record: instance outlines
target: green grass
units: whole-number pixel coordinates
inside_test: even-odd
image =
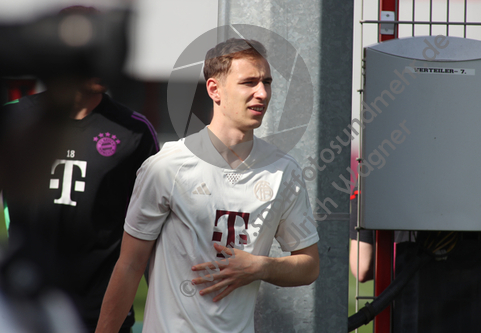
[[[138,288],[135,299],[134,300],[134,306],[135,316],[136,322],[143,322],[143,319],[145,303],[147,294],[147,290],[148,288],[145,279],[145,277],[142,277],[141,281]]]

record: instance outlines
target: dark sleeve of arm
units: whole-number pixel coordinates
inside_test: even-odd
[[[143,121],[145,124],[145,128],[141,146],[148,150],[146,152],[146,157],[148,157],[158,152],[159,150],[159,145],[156,131],[152,124],[144,117]]]
[[[133,117],[139,121],[141,125],[142,129],[142,137],[140,142],[136,150],[138,165],[135,166],[137,170],[143,162],[149,157],[159,151],[159,145],[156,132],[152,124],[142,115],[135,113]]]

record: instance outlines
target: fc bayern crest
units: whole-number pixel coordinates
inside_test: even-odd
[[[271,187],[269,186],[269,182],[260,180],[256,183],[254,187],[254,192],[257,199],[261,201],[269,201],[273,196],[273,191]]]
[[[117,139],[116,135],[111,135],[111,134],[107,132],[108,133],[101,133],[93,139],[96,143],[96,147],[98,152],[103,156],[107,156],[106,157],[114,155],[116,151],[118,143],[119,145],[121,140]]]

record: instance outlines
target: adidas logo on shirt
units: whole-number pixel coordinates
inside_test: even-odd
[[[203,195],[211,195],[211,193],[208,189],[205,183],[201,183],[192,193],[194,194]]]

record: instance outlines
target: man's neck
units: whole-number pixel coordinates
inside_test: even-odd
[[[77,92],[75,99],[74,108],[71,115],[71,118],[78,120],[85,118],[88,115],[99,105],[103,97],[101,93],[92,94],[80,92]]]
[[[211,132],[223,143],[228,147],[232,147],[242,143],[252,141],[253,139],[253,130],[249,130],[245,131],[239,129],[225,124],[219,124],[214,121],[213,120],[208,127]]]
[[[253,146],[253,129],[247,132],[239,131],[241,130],[225,127],[220,127],[211,123],[208,127],[209,135],[214,146],[217,150],[229,164],[231,167],[235,168],[249,156]]]

